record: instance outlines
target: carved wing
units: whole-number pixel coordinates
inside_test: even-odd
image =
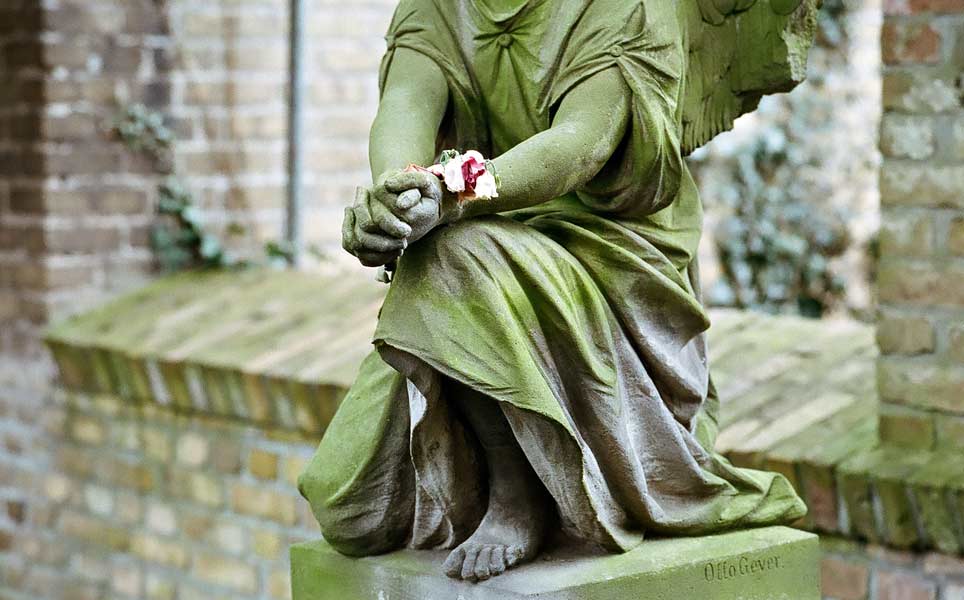
[[[763,95],[790,91],[805,79],[808,54],[816,27],[816,16],[821,0],[687,0],[686,24],[689,40],[689,54],[683,112],[683,151],[687,155],[721,133],[730,129],[738,117],[755,109]]]

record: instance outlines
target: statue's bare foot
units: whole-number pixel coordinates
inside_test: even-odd
[[[541,516],[528,515],[514,507],[510,512],[519,512],[515,515],[499,515],[504,509],[489,510],[479,527],[472,536],[450,553],[444,564],[445,572],[452,578],[474,581],[486,580],[503,573],[508,569],[533,559],[537,553],[542,534]]]
[[[510,478],[491,491],[488,511],[476,531],[464,542],[450,553],[444,564],[444,569],[449,577],[476,582],[496,576],[515,566],[532,560],[537,554],[544,530],[547,515],[545,493],[538,482],[521,474]]]

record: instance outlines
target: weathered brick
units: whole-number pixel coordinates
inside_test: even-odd
[[[211,584],[250,594],[255,593],[259,585],[259,578],[257,569],[250,564],[242,561],[222,556],[207,554],[201,554],[195,558],[192,572],[198,579]]]
[[[173,454],[171,436],[167,431],[148,426],[143,429],[142,436],[144,444],[143,451],[146,458],[162,463],[168,462],[171,458]]]
[[[964,215],[953,219],[949,226],[947,242],[947,250],[952,254],[960,256],[964,256]]]
[[[930,211],[923,210],[911,211],[899,211],[891,209],[883,211],[880,234],[880,251],[883,256],[925,257],[934,254],[935,237],[934,218]]]
[[[93,514],[103,517],[108,517],[112,515],[114,510],[114,495],[111,490],[101,486],[95,485],[87,485],[84,490],[84,498],[87,509]]]
[[[964,306],[964,267],[939,261],[901,262],[884,262],[880,267],[878,284],[881,301],[889,303],[906,303],[921,306],[947,306],[951,307]]]
[[[146,513],[146,525],[153,532],[164,535],[174,535],[178,530],[176,513],[172,506],[156,502],[152,502],[147,506]]]
[[[883,102],[885,110],[892,110],[917,114],[930,114],[956,110],[959,106],[959,92],[952,77],[936,76],[930,73],[916,73],[912,70],[886,71],[882,76]]]
[[[878,591],[878,600],[936,600],[936,588],[934,584],[920,577],[908,572],[899,572],[880,570],[875,575],[875,585]]]
[[[131,537],[129,531],[123,528],[114,526],[104,521],[73,512],[67,512],[61,517],[59,530],[64,534],[70,537],[76,538],[95,547],[104,547],[117,551],[126,551],[131,545]]]
[[[889,114],[884,117],[881,126],[881,150],[885,156],[921,160],[933,155],[936,145],[934,130],[934,122],[929,117],[911,116]]]
[[[943,590],[942,600],[964,600],[964,584],[949,583]]]
[[[882,400],[904,405],[964,414],[964,396],[960,393],[964,386],[964,369],[951,367],[934,362],[884,359],[878,362],[878,387]]]
[[[254,531],[252,544],[255,554],[260,557],[269,560],[275,560],[281,557],[287,550],[286,538],[280,535],[276,531],[264,529]]]
[[[136,565],[126,564],[118,564],[112,569],[110,582],[112,591],[122,596],[134,598],[142,597],[142,593],[144,577],[142,569]]]
[[[252,475],[259,479],[266,480],[273,480],[277,478],[278,474],[279,458],[277,454],[260,449],[254,449],[249,453],[248,464],[248,468]]]
[[[865,600],[868,594],[869,578],[869,568],[864,564],[831,556],[824,557],[821,563],[821,590],[824,595],[840,600]]]
[[[275,521],[287,525],[293,525],[297,520],[295,498],[267,488],[251,486],[243,483],[236,483],[232,490],[232,508],[240,513]]]
[[[291,593],[291,586],[290,573],[289,569],[283,568],[273,568],[269,575],[268,589],[271,597],[278,600],[288,600]]]
[[[952,577],[959,577],[964,576],[964,557],[950,556],[945,554],[933,553],[928,553],[924,558],[922,566],[924,573],[932,575],[940,575]]]
[[[146,596],[147,600],[175,600],[176,596],[176,582],[156,573],[148,573],[146,577],[145,586]]]
[[[936,421],[937,432],[936,433],[937,445],[939,449],[958,450],[964,450],[964,416],[941,415]]]
[[[882,352],[886,354],[924,354],[933,352],[936,345],[936,333],[932,322],[926,317],[905,316],[885,314],[879,320],[877,330],[877,342]]]
[[[217,476],[206,473],[177,470],[171,473],[169,488],[172,494],[178,497],[190,499],[201,504],[214,507],[222,505],[225,501],[224,482]]]
[[[246,532],[240,525],[222,519],[213,526],[207,534],[207,537],[212,544],[219,549],[234,555],[240,555],[244,553],[247,547],[246,538]]]
[[[924,163],[920,164],[903,164],[887,163],[881,168],[880,187],[881,203],[885,206],[921,206],[943,208],[964,208],[964,196],[961,192],[964,187],[964,166],[943,166]]]
[[[879,425],[880,436],[882,440],[890,444],[904,447],[928,450],[934,447],[936,442],[936,425],[934,415],[926,412],[908,409],[898,406],[882,403],[880,410]]]
[[[284,481],[292,487],[296,487],[298,483],[298,479],[300,475],[304,470],[308,462],[308,458],[303,456],[287,456],[284,461]]]
[[[147,562],[177,568],[186,568],[190,556],[188,550],[182,543],[147,534],[140,533],[134,535],[131,544],[131,553]]]
[[[35,249],[39,252],[48,251],[54,254],[73,254],[96,253],[116,250],[120,247],[121,238],[119,230],[112,227],[100,227],[92,228],[79,227],[70,229],[46,229],[43,239],[43,246]]]
[[[189,432],[181,435],[177,441],[176,454],[178,462],[190,467],[198,467],[203,465],[207,461],[210,451],[210,445],[209,441],[197,433]]]
[[[240,443],[237,439],[233,439],[227,436],[222,436],[214,441],[213,450],[211,459],[212,465],[218,472],[231,475],[240,473],[242,466],[242,452]]]
[[[53,473],[46,477],[43,488],[46,496],[49,500],[59,503],[64,501],[72,494],[73,486],[73,482],[66,477],[57,473]]]
[[[941,60],[942,37],[940,31],[928,23],[889,21],[885,22],[881,35],[883,56],[884,62],[888,64],[934,64]]]

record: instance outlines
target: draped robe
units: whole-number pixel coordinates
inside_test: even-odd
[[[495,157],[550,126],[554,110],[570,90],[603,69],[618,68],[632,96],[629,129],[604,169],[583,188],[532,208],[463,221],[437,230],[411,246],[400,260],[379,317],[374,346],[299,483],[328,539],[341,552],[363,556],[402,547],[452,548],[473,532],[485,510],[486,466],[473,435],[447,397],[447,381],[455,380],[499,403],[522,450],[551,497],[560,526],[574,538],[614,551],[630,549],[648,535],[699,535],[735,528],[791,522],[805,514],[804,506],[783,476],[734,467],[713,451],[718,403],[710,381],[704,340],[709,321],[700,301],[696,257],[702,222],[701,203],[680,149],[682,99],[685,93],[686,22],[695,2],[656,0],[531,0],[510,13],[496,14],[481,0],[402,0],[390,27],[381,76],[383,86],[397,48],[407,48],[431,58],[446,75],[451,102],[440,133],[440,148],[476,149]]]

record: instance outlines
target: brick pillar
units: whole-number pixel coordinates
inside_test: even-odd
[[[882,35],[884,70],[883,95],[884,113],[879,136],[883,158],[880,181],[882,210],[881,259],[879,275],[880,317],[877,335],[881,352],[878,368],[881,437],[885,443],[918,448],[964,448],[964,95],[964,0],[890,0],[885,2],[885,20]]]
[[[43,220],[31,199],[41,184],[42,158],[38,152],[39,124],[43,101],[43,78],[42,49],[40,43],[41,13],[35,0],[6,0],[0,4],[0,353],[24,353],[34,339],[37,329],[47,316],[43,301],[44,279],[42,259]]]

